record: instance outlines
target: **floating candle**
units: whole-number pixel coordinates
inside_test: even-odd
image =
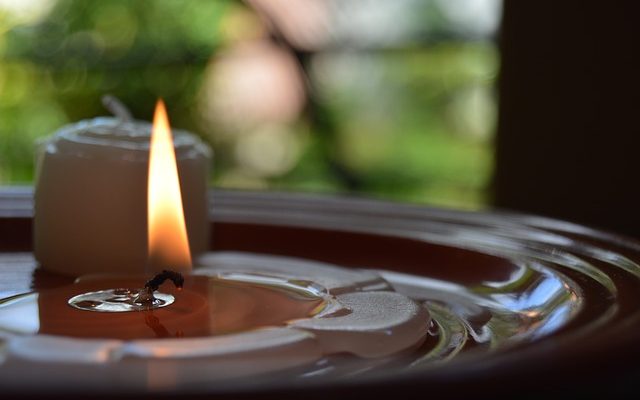
[[[120,118],[102,117],[65,126],[41,144],[38,159],[35,197],[34,244],[36,258],[45,269],[69,275],[78,275],[97,272],[144,272],[147,267],[147,177],[151,123],[127,120],[126,112],[120,111]],[[208,248],[208,223],[207,185],[211,150],[193,134],[177,130],[174,134],[174,143],[190,250],[195,256]],[[163,269],[163,265],[150,265],[153,270]],[[185,268],[182,264],[173,268]]]

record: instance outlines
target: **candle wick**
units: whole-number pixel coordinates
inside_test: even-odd
[[[119,99],[112,95],[106,95],[102,96],[102,103],[104,107],[122,122],[132,122],[133,120],[132,114],[129,110]]]
[[[154,290],[150,288],[145,286],[145,287],[139,290],[133,301],[135,304],[150,308],[154,305],[155,301],[157,300],[153,294]]]
[[[159,286],[167,280],[171,280],[178,289],[182,289],[184,282],[184,278],[180,273],[169,270],[163,270],[162,272],[156,275],[145,283],[145,286],[139,290],[133,301],[136,304],[151,308],[157,300],[154,295],[154,291],[158,290]]]
[[[171,280],[178,289],[181,289],[184,283],[184,277],[179,273],[174,271],[168,270],[163,270],[162,272],[156,275],[151,279],[146,282],[145,287],[146,289],[150,289],[152,292],[158,290],[159,286],[167,280]]]

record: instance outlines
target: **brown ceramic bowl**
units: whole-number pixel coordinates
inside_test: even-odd
[[[204,383],[150,395],[177,395],[229,397],[320,398],[341,394],[352,397],[381,396],[420,397],[439,392],[480,396],[484,394],[547,393],[557,390],[587,394],[625,389],[639,349],[635,335],[640,327],[640,245],[633,240],[570,223],[533,216],[498,212],[464,212],[369,200],[270,193],[220,192],[212,196],[213,251],[285,256],[303,260],[321,261],[345,267],[376,269],[398,290],[424,303],[434,318],[431,340],[421,348],[375,367],[344,372],[339,360],[331,359],[322,368],[317,366],[252,381],[237,381],[215,386]],[[29,211],[16,212],[8,219],[5,206],[0,234],[6,234],[10,225],[15,236],[5,245],[4,262],[13,254],[8,250],[29,250]],[[39,287],[59,285],[57,278],[36,271],[34,283]],[[138,396],[151,394],[115,386],[108,396]],[[28,191],[14,196],[14,202],[28,203]],[[24,270],[31,272],[33,261],[25,261]],[[15,394],[33,393],[32,386]],[[73,392],[73,388],[59,389],[59,394]]]

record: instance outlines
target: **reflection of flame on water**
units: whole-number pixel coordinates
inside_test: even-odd
[[[176,159],[170,127],[164,104],[160,99],[157,104],[154,117],[150,148],[148,187],[148,234],[149,258],[151,269],[158,270],[165,268],[170,268],[176,270],[189,270],[191,266],[191,258],[187,236]]]
[[[175,335],[172,335],[166,327],[161,323],[159,318],[154,315],[152,311],[149,311],[144,313],[145,324],[151,328],[155,334],[157,338],[166,338],[175,336],[175,337],[179,338],[184,336],[183,331],[179,330],[176,331]]]

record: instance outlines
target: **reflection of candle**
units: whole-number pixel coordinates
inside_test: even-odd
[[[144,276],[129,275],[119,276],[109,275],[80,278],[75,284],[53,290],[41,292],[37,299],[37,316],[28,316],[38,320],[39,334],[84,338],[105,338],[126,340],[177,337],[197,337],[218,336],[284,324],[291,320],[304,318],[314,314],[314,310],[323,303],[322,298],[300,298],[282,288],[270,288],[221,279],[212,279],[202,276],[188,276],[183,290],[178,293],[171,284],[162,285],[161,291],[175,295],[176,302],[163,308],[138,312],[89,312],[69,307],[67,300],[77,294],[100,290],[110,287],[136,287],[144,280]]]
[[[152,125],[145,122],[131,122],[114,118],[98,118],[64,127],[42,145],[38,161],[38,173],[35,198],[34,243],[36,258],[44,268],[69,275],[79,275],[92,272],[143,272],[147,265],[147,240],[146,201],[149,140]],[[206,193],[210,155],[210,149],[192,134],[176,131],[174,143],[182,193],[182,199],[191,252],[195,255],[204,252],[208,247],[208,223]],[[181,264],[174,267],[183,268],[189,267]]]

